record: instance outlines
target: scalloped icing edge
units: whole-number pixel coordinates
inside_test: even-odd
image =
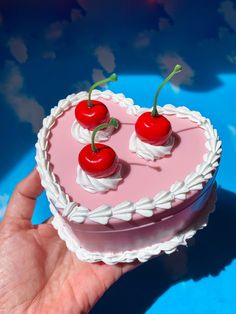
[[[53,205],[50,202],[50,207],[54,215],[52,223],[53,227],[58,231],[59,236],[66,244],[67,248],[75,254],[80,261],[93,263],[98,262],[104,262],[105,264],[112,265],[119,263],[130,263],[136,260],[142,263],[148,261],[151,257],[160,255],[162,253],[170,254],[176,251],[179,245],[187,246],[187,240],[191,239],[195,235],[197,231],[202,229],[207,226],[209,216],[215,209],[215,205],[217,197],[216,190],[216,183],[215,183],[209,198],[202,213],[194,223],[186,229],[169,240],[165,242],[155,244],[151,246],[143,248],[138,250],[128,251],[117,253],[107,253],[91,252],[79,246],[79,239],[75,238],[73,232],[63,219],[57,212]]]
[[[67,216],[71,209],[76,214],[72,217],[77,217],[73,222],[80,223],[84,223],[86,219],[93,220],[93,216],[96,215],[96,222],[102,224],[107,224],[110,218],[116,218],[116,208],[123,204],[117,204],[114,209],[108,205],[103,208],[107,215],[105,218],[103,212],[99,220],[98,213],[101,213],[101,206],[86,214],[82,205],[70,201],[70,197],[62,189],[58,183],[53,172],[50,171],[50,162],[47,158],[47,152],[48,138],[51,128],[54,124],[56,119],[66,110],[71,107],[75,106],[78,101],[87,98],[87,92],[81,92],[67,96],[67,98],[59,101],[58,105],[51,109],[51,114],[43,120],[43,126],[38,135],[38,141],[36,144],[36,155],[37,169],[40,173],[42,185],[44,186],[48,199],[54,200],[56,206],[63,209],[63,216]],[[171,208],[173,199],[185,199],[187,192],[201,190],[204,182],[208,182],[212,177],[214,172],[219,164],[219,160],[221,156],[221,142],[217,133],[216,129],[213,128],[209,119],[205,118],[198,112],[192,111],[186,107],[175,107],[172,105],[166,105],[163,107],[158,107],[158,111],[163,114],[170,115],[175,115],[180,118],[187,118],[196,123],[203,129],[206,137],[206,141],[205,145],[208,151],[203,157],[203,162],[196,167],[195,171],[191,172],[182,182],[175,182],[170,186],[170,190],[166,191],[159,191],[149,202],[152,207],[152,215],[155,208],[159,208],[163,210]],[[126,109],[126,113],[132,115],[138,115],[151,109],[146,108],[142,108],[134,104],[132,99],[126,97],[122,94],[115,94],[108,90],[104,92],[95,90],[93,96],[94,99],[100,98],[109,99],[118,104]],[[142,199],[134,203],[130,204],[130,220],[132,220],[133,214],[139,210],[135,209]],[[150,213],[142,211],[141,214],[145,217],[150,217]],[[118,218],[123,220],[121,217]]]

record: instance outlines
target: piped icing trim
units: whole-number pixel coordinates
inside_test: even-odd
[[[135,131],[134,131],[131,136],[129,142],[129,150],[134,153],[136,153],[139,157],[144,159],[148,161],[153,161],[157,159],[161,158],[167,155],[171,155],[171,152],[174,145],[174,136],[172,135],[165,144],[166,145],[158,146],[152,145],[148,143],[146,143],[140,140],[137,136]]]
[[[64,220],[59,214],[54,206],[50,203],[50,208],[54,216],[52,223],[53,227],[57,230],[59,235],[61,239],[65,241],[67,248],[74,253],[81,261],[88,262],[92,263],[101,261],[109,265],[113,265],[119,263],[130,263],[136,260],[141,262],[145,262],[151,258],[152,256],[156,256],[163,252],[167,254],[171,254],[177,250],[178,246],[187,246],[187,241],[195,235],[197,231],[202,229],[207,226],[209,215],[211,213],[215,210],[216,194],[216,186],[214,186],[209,200],[203,213],[198,218],[191,226],[179,233],[171,239],[167,241],[160,243],[155,244],[151,246],[142,248],[138,250],[120,252],[118,253],[107,253],[91,252],[81,247],[78,238],[75,238],[71,229]]]
[[[171,115],[175,115],[180,118],[188,119],[198,124],[199,127],[203,129],[206,137],[206,141],[205,145],[208,151],[203,157],[203,162],[198,165],[195,170],[186,177],[183,181],[172,184],[169,190],[159,192],[152,198],[148,200],[146,205],[138,212],[137,207],[140,209],[139,205],[142,199],[130,204],[125,213],[129,212],[130,221],[133,219],[133,215],[137,213],[145,217],[151,217],[154,213],[155,208],[157,212],[161,212],[172,207],[172,202],[177,199],[184,200],[189,192],[203,189],[203,184],[213,177],[214,172],[218,166],[221,155],[221,142],[217,133],[217,130],[213,128],[209,119],[205,118],[198,112],[189,110],[187,107],[175,107],[172,105],[164,105],[166,106],[157,108],[160,114]],[[87,99],[88,95],[87,92],[82,92],[67,96],[67,98],[59,101],[58,105],[51,109],[51,114],[43,120],[43,126],[38,134],[38,141],[36,144],[36,153],[37,169],[40,174],[42,184],[46,191],[47,197],[53,201],[56,207],[63,209],[63,216],[67,217],[69,211],[73,218],[72,220],[78,223],[84,223],[85,220],[94,220],[93,217],[96,216],[96,222],[102,224],[107,224],[111,218],[124,220],[122,216],[115,215],[115,209],[124,203],[118,204],[114,207],[107,205],[103,205],[96,208],[87,215],[81,214],[81,210],[85,208],[79,204],[70,201],[70,196],[63,191],[54,174],[52,169],[47,151],[50,130],[57,118],[63,114],[63,112],[71,107],[76,106],[78,102]],[[96,90],[93,93],[93,99],[101,98],[105,100],[110,100],[115,103],[126,109],[126,113],[132,115],[139,115],[146,111],[151,111],[147,108],[142,108],[134,104],[132,99],[126,97],[122,94],[115,94],[108,90],[103,92]],[[72,208],[72,213],[68,210]]]
[[[71,133],[74,139],[83,144],[91,143],[91,141],[92,131],[88,130],[89,129],[84,128],[75,120],[72,125],[71,129]],[[95,141],[98,142],[103,142],[109,140],[110,137],[113,132],[114,128],[110,127],[107,128],[103,130],[99,131],[98,131],[95,137]]]
[[[76,181],[82,188],[91,193],[104,193],[110,190],[116,190],[118,185],[122,180],[121,173],[121,166],[119,166],[119,168],[116,172],[116,173],[109,177],[105,178],[97,178],[90,176],[84,171],[81,169],[80,165],[78,165],[77,170],[77,176]]]

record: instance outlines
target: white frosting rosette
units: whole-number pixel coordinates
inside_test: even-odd
[[[129,149],[130,151],[135,153],[140,157],[148,161],[153,161],[156,159],[162,158],[167,155],[171,155],[171,152],[174,145],[175,140],[173,135],[171,135],[167,142],[163,145],[162,146],[152,145],[148,143],[146,143],[140,140],[136,134],[136,132],[133,132],[130,138],[129,145]]]
[[[76,181],[82,188],[91,193],[104,193],[110,190],[116,190],[118,185],[122,180],[121,171],[121,165],[119,165],[118,170],[111,176],[104,178],[96,178],[89,175],[78,165],[77,170],[77,176]]]
[[[85,128],[76,120],[75,120],[72,125],[71,129],[71,133],[74,138],[78,141],[83,144],[91,143],[91,139],[93,130],[91,132],[89,129]],[[107,78],[106,78],[94,83],[90,88],[88,94],[88,105],[89,107],[93,107],[92,101],[91,97],[92,93],[97,86],[108,83],[109,82],[114,82],[118,80],[118,76],[114,73],[113,73]],[[95,140],[96,142],[100,142],[107,141],[110,137],[115,128],[112,127],[108,127],[108,128],[98,131],[96,135]]]
[[[72,125],[71,129],[71,133],[74,139],[83,144],[86,144],[91,143],[91,139],[92,133],[94,131],[90,131],[90,130],[83,127],[75,120]],[[98,142],[103,142],[109,140],[110,137],[114,130],[114,128],[112,127],[108,127],[108,128],[98,131],[95,137],[95,141]]]

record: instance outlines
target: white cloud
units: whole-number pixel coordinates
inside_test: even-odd
[[[74,84],[73,89],[73,90],[77,92],[82,91],[88,91],[91,85],[91,83],[90,82],[86,80],[81,80],[83,81],[79,81]],[[95,75],[96,77],[96,74]]]
[[[151,42],[151,41],[155,40],[155,36],[156,36],[158,32],[156,30],[152,29],[148,30],[146,30],[142,32],[138,33],[138,34],[134,41],[134,47],[137,48],[145,48],[149,46]],[[163,30],[169,27],[170,27],[170,20],[167,18],[160,17],[158,21],[159,30]]]
[[[44,59],[52,59],[50,60],[56,59],[56,53],[53,51],[45,51],[42,56]]]
[[[15,59],[20,63],[24,63],[26,62],[28,58],[28,54],[26,45],[25,44],[21,38],[10,38],[8,42],[8,47],[9,45],[10,52]]]
[[[34,98],[30,98],[27,96],[19,94],[15,95],[10,96],[8,102],[11,103],[20,120],[28,122],[32,125],[32,129],[34,133],[37,133],[41,126],[43,117],[44,117],[44,111],[42,107],[40,105]]]
[[[96,58],[97,56],[98,61],[102,67],[106,70],[106,72],[110,73],[114,71],[115,67],[115,57],[113,53],[109,47],[106,47],[100,46],[96,48],[95,52]]]
[[[232,125],[228,125],[228,128],[231,134],[231,135],[236,136],[236,127]]]
[[[44,109],[34,98],[27,95],[23,92],[24,83],[24,79],[20,71],[19,67],[12,62],[8,62],[6,65],[6,70],[7,74],[5,80],[0,87],[0,91],[3,95],[6,101],[13,109],[21,121],[27,122],[31,124],[33,132],[37,133],[41,126],[42,120],[44,116]]]
[[[229,62],[235,65],[236,65],[236,54],[234,53],[227,55],[227,58]]]
[[[236,31],[236,9],[234,7],[234,3],[231,1],[222,1],[218,10],[224,17],[225,20],[228,25],[235,31]]]
[[[8,194],[4,193],[3,195],[0,195],[0,221],[3,217],[5,212],[9,199],[10,198]]]
[[[153,0],[151,1],[155,1],[159,4],[162,4],[166,12],[170,17],[174,19],[176,16],[178,9],[181,9],[181,6],[184,5],[184,1],[180,1],[166,0]]]
[[[180,87],[176,85],[172,84],[170,84],[171,87],[173,91],[177,94],[180,92]]]
[[[218,34],[220,40],[222,40],[230,36],[230,33],[229,28],[225,27],[219,27]]]
[[[182,57],[177,54],[173,53],[167,53],[165,54],[157,57],[156,61],[160,66],[162,71],[165,76],[171,72],[176,64],[178,64],[182,65],[183,69],[183,71],[174,76],[171,81],[174,85],[178,86],[182,84],[187,85],[192,85],[193,83],[193,79],[195,74],[193,69],[184,61]]]
[[[145,31],[146,32],[142,32],[137,35],[137,37],[134,42],[134,47],[137,48],[144,48],[148,46],[149,46],[151,38],[151,32]]]
[[[105,77],[103,71],[99,69],[93,69],[92,76],[93,81],[95,82],[105,79]]]
[[[72,8],[70,15],[72,23],[73,22],[75,22],[81,19],[81,11],[78,9]]]
[[[68,22],[66,21],[58,21],[49,25],[49,27],[46,31],[45,37],[49,40],[56,40],[60,38],[63,34],[65,28],[68,24]]]
[[[236,150],[236,126],[231,124],[227,125],[228,130],[229,130],[231,142],[232,142],[232,146],[235,152]]]

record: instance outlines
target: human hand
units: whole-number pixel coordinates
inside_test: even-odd
[[[119,264],[112,266],[101,263],[90,264],[79,261],[75,255],[67,250],[64,242],[59,238],[57,233],[49,222],[36,226],[32,226],[31,219],[37,198],[43,190],[38,173],[35,169],[31,174],[17,185],[8,205],[4,218],[0,226],[0,313],[58,313],[87,313],[108,288],[126,272],[134,268],[134,264]]]

